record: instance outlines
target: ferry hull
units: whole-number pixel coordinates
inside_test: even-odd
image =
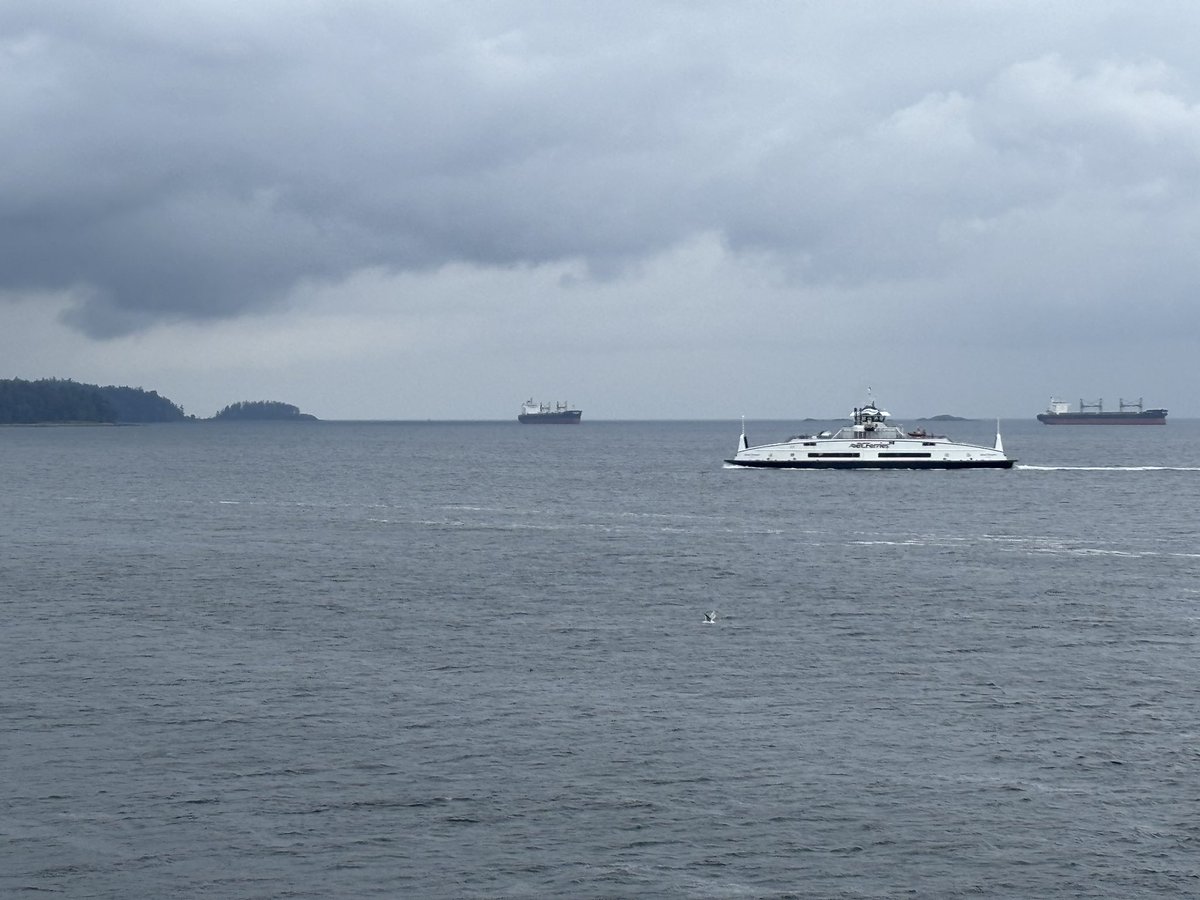
[[[1016,461],[1011,459],[981,460],[923,460],[901,461],[867,460],[743,460],[734,458],[725,460],[729,465],[750,468],[799,469],[874,469],[878,470],[891,469],[905,470],[928,469],[950,470],[961,469],[1011,469]]]

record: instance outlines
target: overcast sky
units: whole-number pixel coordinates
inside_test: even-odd
[[[1072,401],[1142,397],[1181,416],[1200,416],[1200,52],[1200,3],[1163,0],[672,2],[252,0],[0,0],[0,378],[61,377],[154,389],[202,417],[236,400],[283,400],[323,418],[513,418],[522,399],[569,400],[589,418],[797,418],[845,415],[868,390],[897,415],[1034,416],[1054,393]]]

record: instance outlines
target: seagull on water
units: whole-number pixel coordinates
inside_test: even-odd
[[[704,622],[707,624],[715,623],[717,614],[715,610],[705,612]]]

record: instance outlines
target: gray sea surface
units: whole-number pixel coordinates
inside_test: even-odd
[[[739,422],[585,422],[575,427],[527,427],[514,422],[235,424],[0,429],[0,660],[0,896],[318,898],[337,897],[995,898],[1190,897],[1200,895],[1200,422],[1174,419],[1165,427],[1045,427],[1032,420],[1001,423],[1014,471],[801,472],[727,469]],[[952,437],[991,445],[994,422],[939,424]],[[751,444],[779,439],[811,425],[749,422]]]

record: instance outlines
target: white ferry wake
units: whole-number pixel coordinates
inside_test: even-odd
[[[1118,472],[1169,471],[1192,472],[1200,472],[1200,467],[1190,466],[1054,466],[1018,465],[1014,468],[1023,470],[1040,471],[1109,471]]]

